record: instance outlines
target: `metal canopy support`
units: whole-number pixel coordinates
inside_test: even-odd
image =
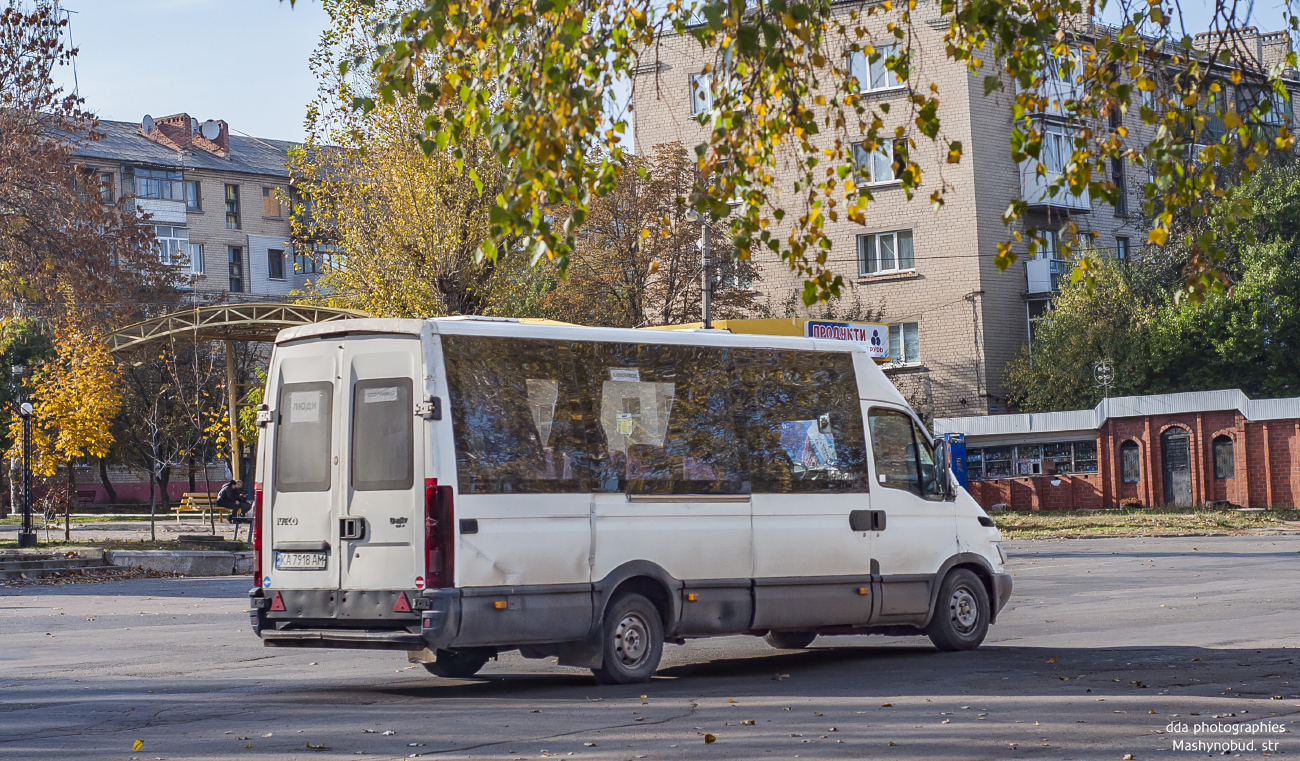
[[[303,305],[267,303],[208,305],[165,315],[130,325],[112,333],[108,340],[111,353],[123,353],[142,348],[153,341],[184,334],[195,340],[224,340],[226,355],[226,382],[229,390],[228,397],[229,434],[231,438],[231,471],[233,480],[240,480],[241,443],[238,434],[238,401],[235,374],[234,341],[273,341],[280,329],[300,325],[370,316],[361,311]]]

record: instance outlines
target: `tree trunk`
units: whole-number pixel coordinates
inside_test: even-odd
[[[160,469],[158,473],[158,482],[160,489],[160,498],[164,511],[169,510],[171,506],[169,493],[167,488],[170,480],[171,466],[167,465]]]
[[[99,462],[99,473],[101,482],[104,487],[110,503],[115,504],[119,502],[118,496],[112,483],[109,478],[106,461],[104,458],[98,458]]]
[[[70,515],[72,504],[78,500],[76,475],[75,468],[75,462],[70,460],[67,466],[68,472],[68,498],[65,502],[65,540],[70,541]]]
[[[196,465],[194,456],[190,456],[188,459],[188,480],[189,492],[192,493],[196,492]]]
[[[151,541],[156,541],[156,479],[151,471],[149,482],[150,482],[150,521]]]

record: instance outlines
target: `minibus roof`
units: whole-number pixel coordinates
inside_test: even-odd
[[[290,327],[279,332],[276,344],[314,338],[338,338],[352,335],[375,334],[403,334],[419,337],[426,334],[473,335],[577,341],[615,341],[632,343],[811,350],[867,355],[866,350],[854,342],[761,333],[734,333],[722,329],[706,330],[693,328],[651,331],[639,329],[582,326],[546,320],[469,316],[426,319],[370,318],[347,319]],[[862,397],[908,406],[903,397],[873,361],[858,364],[859,387]]]

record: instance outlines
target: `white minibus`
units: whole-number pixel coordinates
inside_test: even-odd
[[[591,669],[601,684],[647,681],[657,669],[664,643],[711,636],[757,634],[777,648],[804,648],[820,635],[927,635],[940,651],[977,648],[1012,592],[994,521],[952,479],[944,452],[864,349],[851,342],[696,330],[654,331],[567,326],[475,317],[421,320],[355,319],[289,328],[279,333],[269,366],[256,466],[256,586],[252,591],[251,624],[266,646],[403,650],[437,676],[468,678],[498,653],[509,651]]]

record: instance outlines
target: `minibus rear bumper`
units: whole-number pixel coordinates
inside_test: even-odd
[[[1007,604],[1011,596],[1013,588],[1013,582],[1010,574],[1002,573],[992,575],[992,583],[994,595],[993,605],[995,606],[992,619],[996,620],[997,616]]]
[[[459,629],[460,609],[459,589],[409,591],[266,590],[255,588],[250,591],[250,625],[268,647],[416,650],[444,648],[452,643]],[[406,610],[390,611],[399,595],[407,602]],[[277,609],[274,602],[278,593],[282,609]]]

